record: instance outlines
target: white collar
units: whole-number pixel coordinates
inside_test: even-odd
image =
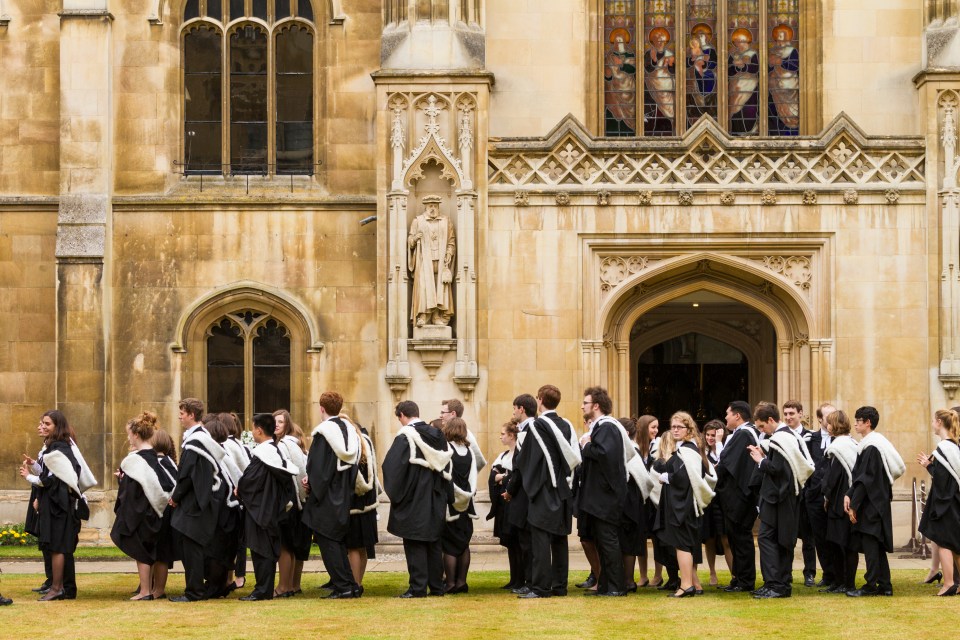
[[[790,428],[790,429],[794,434],[798,436],[802,436],[803,428],[802,423],[801,425],[796,428],[797,429]],[[786,427],[785,423],[784,424]]]
[[[529,417],[518,425],[518,431],[525,431],[528,426],[534,422],[535,418]]]

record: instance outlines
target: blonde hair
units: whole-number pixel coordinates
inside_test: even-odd
[[[668,460],[676,451],[676,441],[669,430],[660,435],[659,444],[657,452],[657,458],[664,461]]]
[[[948,433],[948,438],[956,443],[960,437],[960,417],[957,412],[951,409],[943,409],[937,411],[935,415],[936,419],[944,426]]]
[[[678,421],[684,425],[687,429],[686,433],[682,438],[682,442],[693,442],[697,447],[702,459],[704,469],[710,468],[705,446],[699,446],[701,442],[701,435],[696,422],[690,414],[682,411],[678,411],[673,414],[670,419],[671,426],[674,421]]]

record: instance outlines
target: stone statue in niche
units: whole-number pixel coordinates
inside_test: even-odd
[[[449,218],[440,212],[441,196],[429,195],[421,199],[425,209],[412,221],[408,237],[408,268],[413,276],[413,287],[411,299],[411,318],[415,327],[448,326],[454,314],[453,274],[456,245],[455,233]]]

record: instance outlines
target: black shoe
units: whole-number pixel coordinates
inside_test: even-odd
[[[704,594],[704,590],[702,589],[695,589],[695,594],[699,596]]]
[[[252,594],[248,594],[250,595],[244,596],[239,598],[240,601],[260,601],[272,599],[267,596],[260,596]]]
[[[542,595],[536,592],[531,590],[526,593],[518,595],[517,596],[518,599],[526,599],[549,598],[551,594],[547,593]]]
[[[13,604],[13,600],[9,598],[1,596],[0,594],[0,606],[5,606]]]
[[[583,582],[575,584],[576,588],[587,589],[592,589],[597,583],[596,577],[591,573],[587,577]]]
[[[823,588],[818,589],[819,594],[820,593],[837,593],[838,586],[834,585],[830,585]]]
[[[332,580],[329,580],[324,584],[317,588],[331,590],[333,589]]]
[[[628,595],[626,591],[608,591],[601,593],[597,593],[598,596],[605,597],[624,597]]]
[[[668,597],[674,598],[678,598],[693,597],[697,595],[695,587],[692,586],[688,588],[683,590],[679,594],[675,593],[671,593]]]
[[[960,587],[956,582],[952,586],[947,589],[944,593],[935,594],[939,597],[949,597],[956,596],[958,592],[958,587]]]
[[[941,583],[942,579],[942,571],[938,571],[938,573],[923,581],[924,584],[931,584],[934,582]]]
[[[594,589],[586,589],[588,590],[584,590],[583,595],[586,596],[598,596],[599,594],[598,590]]]
[[[657,587],[657,590],[666,591],[675,591],[679,589],[679,581],[669,581]]]
[[[458,587],[453,587],[449,589],[444,592],[446,594],[452,595],[456,594],[467,593],[469,592],[469,588],[467,584],[465,584]]]
[[[511,581],[504,585],[499,588],[505,590],[511,590],[515,589],[520,587],[519,586]]]
[[[199,600],[188,597],[185,594],[180,596],[174,597],[169,599],[170,602],[194,602]]]
[[[638,589],[638,584],[634,584],[631,586],[626,587],[625,591],[628,593],[637,593]]]
[[[752,596],[756,599],[770,599],[785,598],[789,598],[792,596],[787,593],[780,593],[771,589],[767,589],[761,593]]]
[[[409,590],[400,595],[395,597],[403,599],[418,598],[425,598],[427,594],[423,593],[416,593],[411,590]]]
[[[281,593],[274,590],[273,598],[292,598],[295,594],[295,590],[291,590]]]
[[[31,591],[41,594],[46,593],[50,588],[50,584],[44,582],[40,587],[32,588]],[[134,593],[139,593],[139,589]]]
[[[744,592],[748,590],[738,585],[732,584],[722,589],[724,592],[731,593]]]
[[[815,576],[807,576],[804,580],[804,586],[807,587],[812,587],[816,586]]]
[[[751,594],[755,596],[760,595],[762,595],[770,591],[769,587],[763,586],[762,586],[757,589],[753,591],[751,591]]]
[[[152,601],[154,600],[154,596],[152,594],[148,594],[142,597],[135,597],[128,599],[131,601]]]
[[[338,592],[335,591],[323,597],[322,599],[354,599],[359,597],[357,591],[351,590],[352,591]]]
[[[65,592],[62,588],[60,591],[56,592],[49,591],[44,595],[37,600],[43,602],[47,601],[64,600],[65,598]]]
[[[519,595],[526,595],[526,594],[531,592],[531,589],[527,586],[522,586],[524,587],[517,588],[512,590],[512,593]]]
[[[816,587],[820,588],[823,587],[827,587],[831,586],[824,580],[826,579],[821,579],[816,583]]]
[[[567,589],[552,589],[551,594],[552,596],[559,597],[565,597],[569,594],[568,593]]]
[[[429,597],[440,597],[444,596],[444,593],[442,589],[440,590],[431,590],[428,594]]]
[[[846,595],[850,597],[863,597],[878,596],[882,595],[881,591],[877,589],[873,588],[869,588],[865,586],[861,588],[847,591]],[[889,594],[892,595],[892,592]]]

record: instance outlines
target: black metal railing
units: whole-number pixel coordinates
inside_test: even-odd
[[[906,545],[897,550],[901,553],[900,558],[915,558],[926,559],[930,558],[931,552],[926,538],[919,530],[919,525],[926,503],[927,495],[925,481],[920,481],[918,490],[918,479],[912,478],[911,520],[911,535]]]

